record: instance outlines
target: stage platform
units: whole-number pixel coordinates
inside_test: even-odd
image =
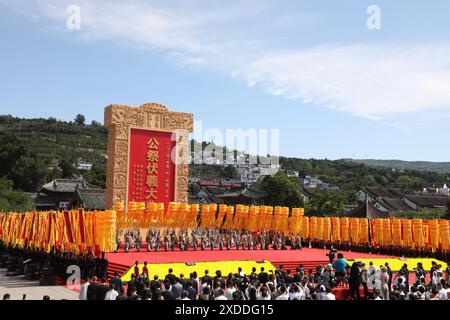
[[[122,250],[116,253],[107,253],[106,256],[109,262],[109,273],[117,272],[122,275],[137,261],[142,264],[145,260],[149,263],[170,263],[232,261],[242,261],[246,260],[257,261],[268,260],[276,267],[283,265],[285,269],[290,269],[293,273],[299,264],[304,264],[304,270],[313,269],[320,264],[324,265],[328,263],[328,257],[325,255],[329,252],[328,250],[312,248],[304,248],[301,250],[236,250],[198,250],[179,251],[179,250],[165,252],[161,251],[157,252],[153,251],[150,252],[144,251],[137,252],[131,249],[128,253]],[[344,255],[344,259],[397,258],[392,256],[367,254],[368,253],[350,252],[341,251]]]
[[[158,275],[163,278],[169,267],[181,270],[185,273],[192,269],[182,265],[191,262],[196,263],[199,276],[203,276],[204,270],[207,265],[211,275],[215,273],[214,268],[220,269],[221,263],[225,269],[231,272],[228,262],[234,262],[234,266],[248,267],[253,264],[253,266],[262,266],[256,262],[266,261],[265,265],[267,271],[267,261],[277,269],[283,264],[285,270],[289,269],[293,274],[298,266],[302,264],[306,272],[311,268],[314,272],[317,265],[326,265],[329,261],[326,255],[330,250],[311,248],[304,248],[300,250],[221,250],[200,250],[157,252],[153,251],[149,252],[145,251],[138,252],[131,250],[127,253],[122,249],[116,253],[108,253],[109,268],[108,269],[110,278],[116,272],[125,279],[130,277],[133,265],[137,260],[141,265],[145,260],[149,265],[150,278],[154,272],[164,273]],[[432,261],[439,261],[435,259],[401,259],[400,257],[356,252],[339,251],[350,264],[354,261],[365,261],[367,266],[371,260],[378,267],[388,261],[394,273],[406,262],[410,270],[410,282],[414,282],[414,273],[412,269],[416,267],[418,260],[424,264],[425,270],[429,270]],[[348,287],[333,288],[333,292],[339,300],[348,298],[349,294]],[[427,281],[429,281],[429,274],[426,275]],[[447,264],[441,262],[445,268]],[[209,267],[205,262],[210,262]],[[153,264],[161,264],[156,266]]]

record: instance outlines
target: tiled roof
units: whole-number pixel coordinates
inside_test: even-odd
[[[300,188],[300,192],[309,197],[313,195],[313,193],[318,189],[315,187],[309,187],[301,186]]]
[[[266,196],[266,193],[257,191],[256,190],[252,190],[248,188],[244,188],[244,189],[236,191],[231,192],[227,192],[220,194],[216,194],[215,197],[218,198],[237,197],[242,195],[243,196],[247,198],[257,199]]]
[[[89,190],[77,190],[75,197],[77,202],[78,206],[82,207],[86,209],[93,209],[104,210],[105,208],[105,190],[101,189],[93,189]]]
[[[219,182],[203,181],[198,181],[199,185],[203,187],[242,187],[242,185],[237,183],[223,183]]]
[[[406,192],[406,191],[400,188],[393,188],[373,187],[362,187],[361,190],[370,195],[373,197],[380,198],[397,198],[399,199],[403,197]]]
[[[62,192],[66,193],[75,192],[76,189],[98,189],[100,188],[89,183],[82,179],[55,179],[53,181],[43,185],[42,190],[54,192]]]
[[[403,211],[412,210],[401,200],[403,199],[391,198],[380,198],[375,202],[379,202],[382,206],[390,211]]]
[[[450,201],[450,197],[446,196],[441,196],[435,195],[431,196],[421,195],[406,195],[405,198],[417,205],[421,207],[426,207],[430,208],[437,207],[447,207],[447,206]]]
[[[358,207],[352,210],[348,213],[347,212],[346,216],[356,218],[367,218],[371,219],[376,218],[390,218],[389,214],[382,211],[373,206],[372,204],[367,201],[365,201]]]

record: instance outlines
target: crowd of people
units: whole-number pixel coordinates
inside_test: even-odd
[[[162,279],[157,275],[151,277],[146,262],[141,270],[137,261],[131,279],[127,284],[123,283],[117,273],[108,284],[99,282],[96,277],[90,279],[80,287],[80,300],[266,300],[336,300],[333,288],[349,289],[348,299],[389,300],[448,300],[450,293],[450,266],[443,271],[441,265],[434,262],[430,270],[425,270],[420,262],[414,270],[409,270],[406,263],[397,273],[393,273],[388,263],[382,266],[376,266],[372,263],[367,267],[364,262],[354,262],[350,267],[342,254],[338,252],[336,260],[324,266],[320,265],[314,270],[305,270],[303,265],[299,265],[293,273],[281,266],[274,271],[266,271],[263,266],[259,271],[254,267],[250,274],[245,274],[240,267],[235,272],[224,276],[220,270],[211,275],[208,269],[204,271],[204,276],[200,277],[197,272],[193,272],[187,276],[183,274],[175,275],[171,268]],[[409,274],[415,272],[415,280],[411,284]]]
[[[60,279],[65,281],[69,275],[67,272],[67,268],[72,265],[80,266],[81,278],[91,278],[95,276],[106,281],[108,278],[108,261],[103,254],[96,256],[91,253],[76,254],[69,252],[62,252],[53,247],[48,253],[47,250],[28,247],[24,248],[17,246],[5,245],[0,239],[0,256],[13,257],[21,261],[29,260],[37,266],[38,270],[51,269],[51,273]]]
[[[148,230],[145,240],[147,251],[173,251],[178,250],[182,251],[191,250],[266,250],[270,249],[279,250],[287,250],[288,248],[294,250],[301,249],[302,245],[302,239],[298,236],[286,236],[278,232],[254,232],[234,230],[209,228],[185,229],[159,229],[153,228]],[[142,250],[143,241],[140,230],[130,230],[125,231],[123,236],[119,233],[117,236],[117,248],[119,249],[123,244],[126,252],[133,247],[138,251]]]
[[[331,248],[328,254],[329,264],[306,270],[300,264],[294,272],[282,268],[272,271],[253,269],[250,274],[245,274],[240,267],[236,272],[224,276],[220,270],[211,275],[207,269],[200,278],[195,271],[187,276],[181,274],[175,275],[171,269],[162,279],[157,274],[150,278],[147,264],[141,271],[137,261],[131,281],[124,284],[117,273],[111,279],[108,274],[108,260],[103,255],[83,254],[77,255],[52,248],[50,251],[6,245],[0,241],[0,255],[17,258],[21,261],[29,260],[38,265],[41,270],[51,268],[55,276],[62,280],[68,278],[67,267],[71,265],[79,265],[83,282],[80,289],[80,299],[87,300],[247,300],[336,300],[333,289],[343,287],[349,290],[349,298],[354,299],[395,300],[447,300],[450,290],[450,266],[443,270],[441,265],[434,262],[430,270],[425,270],[420,263],[411,270],[406,263],[398,272],[393,272],[388,263],[378,267],[372,263],[354,262],[350,266],[339,251],[353,251],[414,257],[435,257],[448,262],[449,258],[448,253],[392,247],[372,247],[368,245],[353,245],[349,243],[314,241],[294,236],[288,237],[276,232],[253,233],[244,231],[210,229],[182,230],[166,230],[149,229],[146,239],[147,250],[244,250],[300,250],[304,247]],[[125,246],[134,243],[139,251],[142,240],[138,231],[128,230],[124,235]],[[410,280],[410,273],[414,273],[414,281]],[[118,247],[122,244],[118,236]]]

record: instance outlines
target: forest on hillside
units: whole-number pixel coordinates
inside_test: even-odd
[[[81,176],[89,182],[100,187],[104,188],[106,183],[106,160],[107,130],[101,123],[94,121],[86,123],[84,116],[80,114],[75,116],[74,121],[60,121],[54,118],[42,119],[23,119],[7,115],[0,116],[0,198],[7,198],[1,192],[8,192],[8,200],[17,196],[16,190],[26,192],[36,192],[41,185],[56,178],[69,178],[75,176]],[[314,176],[325,182],[334,184],[350,195],[355,193],[360,186],[388,186],[393,187],[416,188],[435,185],[450,184],[450,173],[425,170],[414,170],[375,166],[349,160],[305,159],[280,157],[280,164],[283,170],[287,173],[294,171],[299,172],[299,177]],[[234,167],[198,164],[191,166],[190,177],[214,179],[229,179],[235,177],[236,172]],[[79,171],[72,165],[80,159],[93,163],[92,171]],[[201,142],[201,150],[208,146],[208,142]],[[200,143],[192,141],[192,146]]]

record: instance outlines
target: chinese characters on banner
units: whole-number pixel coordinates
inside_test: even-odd
[[[130,140],[130,147],[128,193],[128,201],[145,202],[161,202],[166,203],[174,201],[174,188],[175,166],[171,159],[172,151],[175,146],[175,141],[171,141],[172,133],[137,129],[131,129]]]

